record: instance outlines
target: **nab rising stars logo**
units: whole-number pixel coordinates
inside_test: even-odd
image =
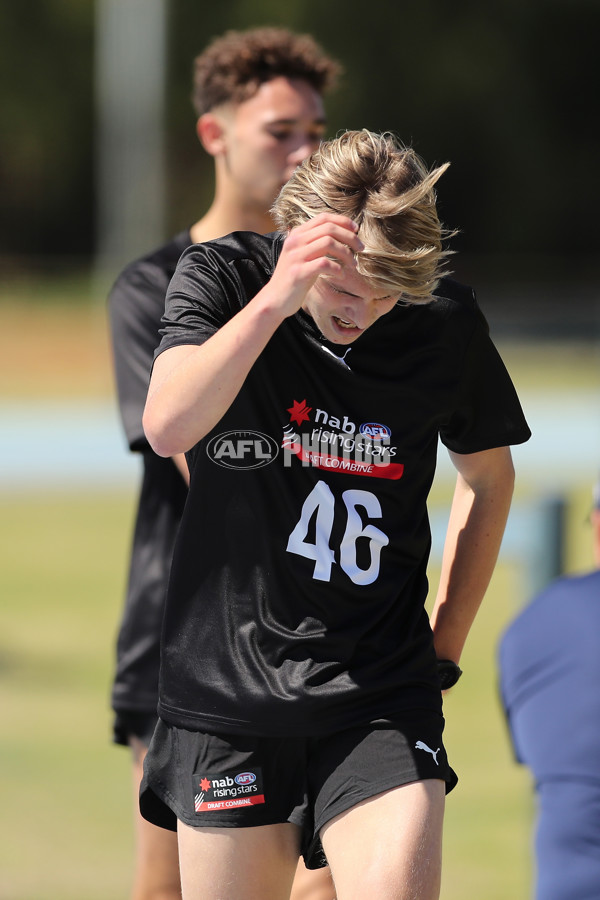
[[[336,471],[365,476],[398,480],[402,476],[404,465],[393,460],[397,453],[397,447],[391,445],[392,431],[387,425],[376,422],[365,422],[358,427],[344,415],[342,419],[331,415],[325,410],[316,408],[312,420],[313,407],[309,406],[306,399],[299,401],[294,399],[291,407],[287,408],[290,418],[289,426],[284,427],[282,444],[285,466],[292,466],[292,459],[299,459],[304,467],[310,466],[330,471]],[[301,429],[308,422],[310,430]]]
[[[194,794],[194,806],[196,813],[208,812],[240,807],[252,806],[265,803],[265,796],[262,783],[262,771],[258,768],[255,772],[247,771],[236,773],[227,773],[216,775],[194,774],[193,778]]]

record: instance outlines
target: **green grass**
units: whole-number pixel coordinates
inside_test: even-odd
[[[95,493],[39,496],[12,494],[0,499],[0,887],[0,900],[125,900],[129,895],[133,852],[130,765],[128,751],[112,746],[109,698],[116,630],[122,606],[134,502],[131,494]],[[505,563],[497,571],[461,661],[466,675],[446,699],[446,745],[461,782],[447,801],[442,900],[524,900],[530,895],[533,800],[528,774],[514,764],[496,694],[495,649],[501,629],[527,597],[524,572]],[[103,304],[74,303],[90,292],[84,279],[32,292],[24,282],[0,290],[3,329],[0,338],[0,395],[11,400],[111,396],[113,392]],[[519,389],[555,391],[600,388],[597,346],[515,345],[500,348]],[[589,508],[589,473],[582,473],[582,487],[570,497],[567,568],[581,569],[591,565],[590,536],[583,523]],[[445,505],[449,502],[447,487],[435,487],[433,501]],[[526,498],[529,488],[517,480],[518,492]],[[438,573],[430,572],[434,589]]]
[[[127,548],[132,520],[131,497],[95,495],[91,497],[68,495],[34,499],[30,496],[3,498],[0,531],[2,609],[0,613],[0,707],[2,711],[0,746],[0,823],[0,899],[5,900],[116,900],[127,897],[132,853],[130,765],[127,751],[111,746],[111,719],[108,702],[115,630],[122,599]]]
[[[0,614],[0,705],[3,712],[0,751],[1,832],[0,837],[0,900],[124,900],[128,895],[132,854],[130,766],[128,752],[110,744],[109,694],[115,632],[121,606],[133,508],[131,495],[65,495],[34,498],[30,495],[4,497],[0,529],[3,610]],[[521,589],[519,571],[502,565],[476,623],[463,660],[465,674],[459,686],[446,698],[447,746],[461,781],[447,803],[443,900],[526,898],[529,889],[531,800],[527,775],[513,764],[495,692],[494,652],[498,633],[517,605]]]
[[[445,741],[451,762],[459,777],[459,785],[447,799],[442,900],[470,900],[475,897],[490,900],[523,900],[530,895],[532,799],[528,774],[513,762],[506,728],[501,714],[496,685],[495,654],[499,634],[514,612],[516,599],[522,595],[520,572],[512,566],[502,565],[496,571],[492,585],[472,630],[461,662],[464,672],[463,678],[445,699],[446,731]]]
[[[507,367],[519,391],[534,390],[554,395],[575,392],[580,389],[587,391],[600,390],[600,348],[595,340],[566,343],[537,341],[533,342],[498,342],[498,348]]]

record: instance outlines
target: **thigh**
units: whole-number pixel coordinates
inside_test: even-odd
[[[156,826],[143,819],[139,811],[139,792],[143,771],[143,761],[148,749],[141,740],[132,735],[129,739],[133,757],[133,791],[136,840],[136,855],[134,881],[132,895],[135,900],[145,900],[150,897],[159,896],[165,900],[181,897],[177,843],[177,836],[172,832]]]
[[[144,775],[140,792],[140,808],[143,816],[152,823],[173,830],[177,830],[177,820],[193,828],[213,828],[238,829],[291,823],[302,826],[307,814],[305,769],[306,743],[303,739],[267,738],[245,735],[221,735],[187,731],[159,721],[144,763]]]
[[[298,861],[300,842],[300,828],[290,823],[241,828],[196,828],[178,821],[178,835],[182,893],[183,900],[268,900],[288,900]]]
[[[444,718],[439,713],[424,710],[406,711],[401,720],[382,720],[317,739],[312,746],[308,766],[308,796],[314,807],[314,831],[316,836],[326,823],[347,810],[366,800],[406,784],[431,780],[441,780],[447,793],[457,784],[457,778],[448,761],[443,741]],[[318,846],[314,840],[305,854],[310,866],[319,862]]]
[[[338,900],[362,900],[366,897],[375,897],[379,900],[437,900],[440,891],[442,832],[446,788],[443,781],[434,779],[402,785],[363,801],[332,819],[321,830],[321,839],[332,873]]]
[[[316,869],[308,869],[302,859],[299,859],[289,900],[335,900],[335,891],[329,866]]]

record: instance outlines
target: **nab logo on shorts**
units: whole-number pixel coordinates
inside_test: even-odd
[[[206,450],[208,456],[216,464],[229,469],[237,469],[248,470],[261,468],[269,464],[277,457],[279,450],[277,443],[269,436],[257,431],[249,431],[235,430],[222,433],[211,439]]]
[[[193,778],[194,808],[196,813],[213,812],[231,810],[265,804],[265,793],[263,788],[261,768],[257,768],[253,773],[249,771],[222,773],[215,775],[211,773],[194,773]]]

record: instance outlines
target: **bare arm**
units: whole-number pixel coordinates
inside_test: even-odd
[[[320,274],[338,274],[343,266],[355,266],[354,253],[364,248],[356,234],[356,226],[348,218],[332,214],[322,214],[290,231],[271,280],[248,304],[201,346],[184,345],[167,349],[156,358],[150,383],[143,423],[149,442],[159,456],[172,456],[190,449],[220,420],[235,398],[254,363],[280,324],[300,309],[308,292]]]
[[[504,447],[471,454],[450,454],[458,473],[444,548],[440,585],[431,617],[435,647],[438,658],[458,662],[470,629],[490,581],[496,562],[511,502],[514,484],[514,473],[510,448]]]

